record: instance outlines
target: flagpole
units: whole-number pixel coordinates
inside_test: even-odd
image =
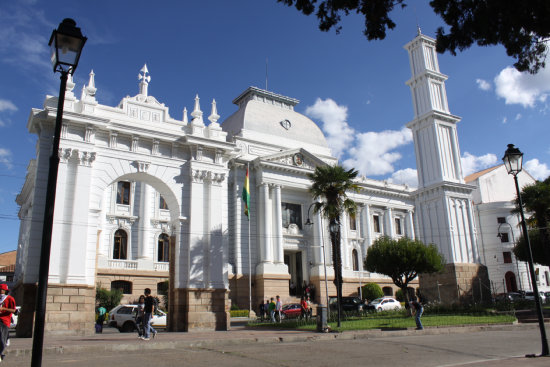
[[[250,232],[250,216],[251,209],[250,211],[251,204],[248,209],[248,255],[249,277],[249,318],[252,312],[252,300],[251,279],[252,275],[251,262],[251,244],[250,237],[251,239]],[[247,162],[247,172],[249,175],[249,162]],[[249,190],[249,194],[250,196],[250,192]]]

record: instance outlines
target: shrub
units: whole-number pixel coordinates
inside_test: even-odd
[[[363,299],[366,299],[370,301],[384,296],[384,294],[380,286],[376,283],[366,283],[362,288],[362,293]]]
[[[230,316],[233,317],[248,317],[249,315],[249,310],[230,310]]]
[[[230,310],[240,310],[240,306],[239,308],[238,304],[232,304]]]
[[[96,292],[96,304],[99,306],[104,306],[108,312],[109,311],[121,303],[120,302],[123,296],[122,290],[118,289],[108,290],[97,285]]]

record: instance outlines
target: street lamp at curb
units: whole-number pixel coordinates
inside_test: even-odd
[[[57,29],[53,31],[49,43],[51,50],[50,55],[54,73],[61,72],[61,80],[54,134],[53,145],[49,165],[48,179],[43,223],[42,238],[35,315],[31,367],[39,367],[42,363],[42,358],[44,335],[46,301],[53,225],[54,209],[59,161],[59,149],[66,85],[69,72],[72,76],[78,64],[82,49],[87,39],[76,25],[74,20],[67,18],[62,21]]]
[[[322,224],[322,220],[320,224],[319,222],[321,234],[321,243],[320,247],[322,248],[323,259],[324,275],[325,288],[326,296],[326,300],[327,314],[329,311],[329,305],[328,284],[327,280],[326,259],[325,248],[323,232]],[[305,225],[310,226],[314,224],[310,219],[310,211],[314,204],[316,203],[312,203],[309,207],[308,209],[307,220],[305,224]]]
[[[523,209],[523,204],[518,182],[517,176],[522,169],[523,153],[512,144],[508,144],[508,148],[505,153],[502,159],[506,168],[508,173],[513,175],[518,199],[521,218],[521,223],[524,237],[527,245],[528,261],[529,269],[536,307],[542,344],[542,351],[541,356],[549,356],[549,351],[548,342],[544,325],[544,321],[538,288],[536,281],[531,246]]]

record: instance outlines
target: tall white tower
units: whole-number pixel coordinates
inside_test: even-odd
[[[450,278],[454,277],[457,283],[462,283],[458,276],[469,268],[474,274],[478,272],[477,266],[467,266],[476,264],[480,261],[477,244],[471,196],[474,186],[465,184],[463,179],[456,125],[461,119],[450,113],[445,86],[446,76],[440,72],[435,46],[435,40],[422,34],[419,29],[418,35],[404,47],[409,54],[412,77],[407,83],[411,89],[414,111],[414,119],[406,125],[412,130],[415,147],[419,185],[416,195],[417,234],[423,242],[436,244],[446,259]]]

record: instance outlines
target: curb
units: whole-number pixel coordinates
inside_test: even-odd
[[[371,329],[371,330],[337,332],[327,333],[305,332],[301,335],[277,335],[277,330],[266,330],[258,336],[242,337],[226,337],[220,334],[223,338],[215,338],[199,340],[188,339],[184,340],[170,340],[164,341],[159,339],[149,342],[134,341],[113,339],[106,342],[105,339],[98,341],[91,339],[85,339],[79,342],[83,344],[45,346],[42,353],[49,355],[100,352],[174,349],[191,348],[205,348],[249,344],[263,344],[286,343],[308,342],[334,340],[350,340],[378,338],[397,337],[412,335],[434,335],[457,334],[481,331],[513,331],[519,328],[524,329],[534,328],[534,325],[516,324],[483,325],[450,327],[428,327],[423,330],[408,329],[394,330]],[[28,355],[32,354],[32,345],[27,348],[15,348],[7,350],[7,355],[17,356]]]

